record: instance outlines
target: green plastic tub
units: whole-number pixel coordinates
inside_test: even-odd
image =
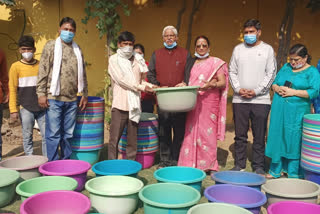
[[[0,169],[0,208],[5,206],[7,205],[11,202],[15,195],[15,187],[20,177],[20,173],[14,170],[6,169]]]
[[[153,184],[145,186],[139,193],[139,197],[144,203],[144,213],[147,214],[187,214],[187,211],[200,200],[201,195],[200,195],[199,191],[192,187],[183,184],[173,183],[156,183],[158,184]]]
[[[23,201],[29,197],[35,194],[48,191],[59,190],[69,190],[71,191],[75,190],[78,185],[77,181],[74,179],[69,177],[63,176],[42,176],[44,177],[39,177],[27,180],[20,183],[16,188],[16,190],[17,194],[21,196],[21,200]]]
[[[94,212],[101,213],[124,214],[132,214],[136,210],[138,202],[138,195],[139,191],[143,188],[143,182],[136,178],[128,176],[101,176],[92,179],[87,182],[85,186],[86,190],[90,193],[90,199],[92,208]]]
[[[197,90],[200,86],[185,86],[183,87],[178,87],[158,88],[153,90],[157,92],[156,93],[157,99],[160,110],[170,112],[187,112],[193,109],[195,106],[197,99]]]
[[[187,214],[211,214],[215,213],[220,214],[218,213],[225,214],[251,214],[253,213],[241,207],[235,205],[224,203],[202,203],[204,204],[199,204],[195,206],[194,206],[190,209],[189,210]]]

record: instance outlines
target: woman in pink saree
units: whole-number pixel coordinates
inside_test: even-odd
[[[207,37],[203,36],[197,37],[195,42],[196,50],[195,54],[196,60],[190,73],[189,86],[200,86],[197,98],[197,102],[195,108],[187,114],[184,140],[180,152],[178,164],[180,166],[196,167],[207,172],[211,172],[218,171],[219,169],[217,158],[217,140],[223,141],[225,136],[226,109],[228,88],[228,68],[226,63],[222,60],[216,57],[209,57],[209,47],[210,43]]]

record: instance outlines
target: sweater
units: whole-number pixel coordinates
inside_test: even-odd
[[[18,112],[17,106],[20,105],[24,108],[31,112],[37,112],[42,110],[38,104],[38,98],[36,92],[37,75],[38,75],[39,62],[37,61],[33,64],[27,64],[21,61],[16,61],[18,62],[13,63],[10,69],[9,74],[10,78],[9,79],[9,96],[10,94],[9,107],[10,113]]]
[[[190,53],[185,49],[177,46],[176,48],[170,49],[162,48],[157,50],[153,53],[150,61],[149,62],[149,71],[147,76],[150,83],[155,84],[155,85],[173,87],[179,83],[183,81],[188,84],[188,79],[185,77],[189,77],[190,69],[186,69],[187,62],[192,60]]]
[[[259,45],[255,46],[249,46],[244,43],[239,44],[234,48],[229,67],[229,72],[230,82],[232,87],[234,91],[233,99],[232,103],[241,103],[264,104],[271,104],[269,91],[273,81],[276,75],[276,60],[275,60],[273,48],[269,45],[261,41]],[[251,99],[242,98],[239,94],[240,88],[254,90],[256,96]]]

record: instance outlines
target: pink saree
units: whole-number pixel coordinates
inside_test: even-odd
[[[180,152],[178,164],[180,166],[184,166],[195,167],[205,171],[212,170],[218,171],[219,169],[217,158],[217,139],[223,141],[225,136],[226,109],[228,88],[228,71],[227,64],[219,58],[214,57],[210,57],[205,61],[200,63],[194,64],[190,74],[189,85],[192,86],[201,86],[204,84],[201,80],[205,80],[209,81],[212,77],[216,78],[218,74],[224,74],[226,78],[226,87],[222,89],[212,89],[202,92],[198,92],[197,101],[195,108],[187,114],[184,140]]]

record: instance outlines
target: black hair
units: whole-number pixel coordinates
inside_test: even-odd
[[[135,42],[135,38],[133,34],[131,32],[125,31],[123,33],[122,31],[118,37],[118,42],[120,43],[124,41],[130,41],[134,43]]]
[[[133,50],[138,49],[140,49],[144,55],[145,53],[145,49],[143,45],[139,43],[137,45],[136,43],[133,47]]]
[[[312,57],[308,54],[308,51],[305,45],[301,44],[296,44],[294,45],[290,48],[289,53],[290,55],[295,54],[300,57],[305,58],[307,55],[307,63],[310,64],[311,62]]]
[[[22,36],[21,36],[18,43],[19,47],[23,47],[22,46],[35,48],[35,42],[33,37],[32,36],[24,35]]]
[[[206,36],[202,35],[197,37],[196,37],[194,45],[196,46],[197,41],[201,38],[206,40],[209,48],[210,46],[210,42],[208,38]]]
[[[260,24],[259,20],[254,19],[250,19],[248,20],[244,23],[243,28],[252,27],[256,28],[256,30],[261,30],[261,22]]]
[[[59,24],[60,28],[63,24],[67,23],[71,24],[71,25],[76,31],[76,22],[74,21],[75,20],[69,17],[65,17],[61,19],[63,20],[60,21],[60,26]]]

